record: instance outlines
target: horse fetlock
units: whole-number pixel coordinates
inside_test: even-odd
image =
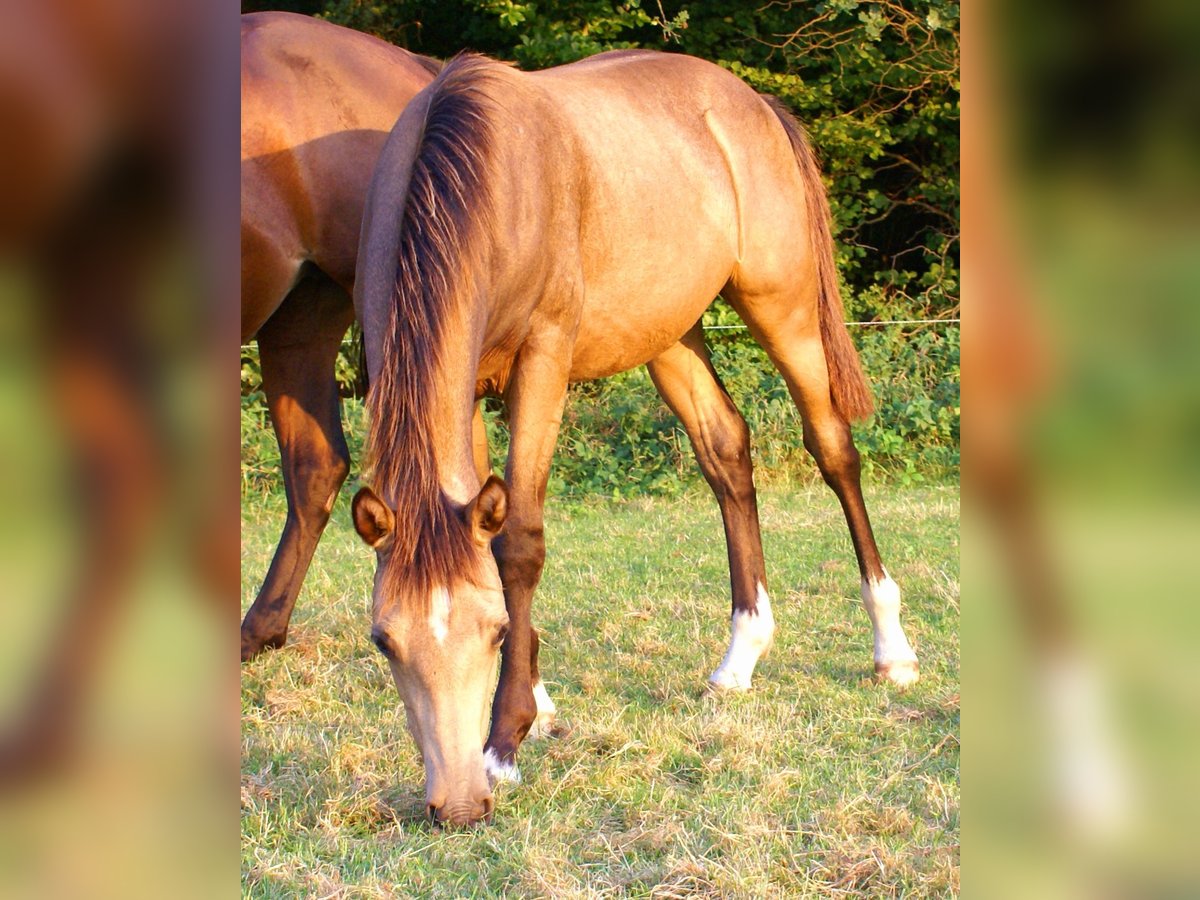
[[[722,691],[740,691],[750,689],[754,668],[773,643],[775,625],[769,597],[763,585],[759,584],[755,609],[735,609],[731,622],[731,638],[729,647],[720,665],[709,678],[710,689]]]
[[[484,764],[490,783],[494,785],[499,782],[520,782],[521,778],[516,765],[517,749],[530,733],[536,721],[538,712],[532,692],[514,700],[510,693],[503,711],[498,713],[485,749]]]
[[[897,687],[904,688],[916,683],[919,679],[919,668],[918,661],[914,658],[909,660],[899,660],[887,662],[875,661],[875,674],[877,680],[889,682]]]
[[[917,658],[902,628],[899,617],[901,605],[899,586],[884,571],[882,579],[863,579],[862,584],[863,603],[871,620],[874,633],[874,661],[876,677],[901,687],[905,687],[914,683],[920,678]]]
[[[533,688],[533,694],[536,706],[536,714],[526,737],[530,740],[535,740],[551,736],[553,726],[556,716],[556,707],[545,688],[543,682],[539,679]]]
[[[515,761],[515,750],[507,752],[499,751],[489,746],[484,752],[484,767],[490,787],[504,782],[519,784],[521,780],[521,775]]]

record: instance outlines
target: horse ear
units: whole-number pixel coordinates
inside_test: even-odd
[[[495,475],[490,475],[477,496],[466,508],[466,520],[477,543],[485,546],[501,531],[507,515],[508,492],[505,483]]]
[[[391,509],[368,487],[363,486],[356,494],[352,503],[352,513],[356,530],[365,543],[376,549],[391,535],[394,527],[394,515]]]

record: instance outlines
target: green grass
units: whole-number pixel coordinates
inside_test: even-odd
[[[599,503],[550,501],[547,511],[548,561],[533,613],[542,636],[541,669],[563,725],[559,736],[522,747],[523,784],[499,787],[494,824],[467,831],[434,832],[423,818],[423,771],[385,664],[367,639],[373,555],[360,545],[348,520],[348,487],[339,502],[297,606],[287,647],[243,666],[242,837],[244,894],[255,897],[567,896],[950,896],[958,894],[958,487],[877,487],[867,495],[884,559],[905,593],[905,627],[921,658],[922,681],[906,693],[872,682],[870,625],[857,599],[858,575],[838,504],[822,485],[767,489],[759,496],[769,579],[778,628],[775,646],[756,671],[756,688],[746,695],[708,697],[702,688],[728,640],[728,584],[724,540],[714,500],[698,488],[678,498]],[[251,603],[284,518],[282,496],[271,492],[245,496],[243,514],[243,603]]]

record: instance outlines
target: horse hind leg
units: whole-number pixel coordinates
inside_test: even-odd
[[[684,425],[693,446],[700,467],[720,506],[726,538],[732,594],[731,641],[723,660],[708,680],[713,690],[748,690],[757,661],[771,646],[775,625],[766,586],[765,570],[751,460],[748,427],[713,370],[701,329],[698,324],[678,343],[647,365],[660,395]]]
[[[803,444],[814,458],[825,481],[837,496],[846,518],[860,571],[862,601],[873,627],[875,676],[904,687],[919,680],[918,662],[900,623],[901,592],[882,564],[861,491],[859,454],[852,441],[849,424],[832,403],[828,368],[813,299],[787,294],[751,298],[728,287],[726,294],[784,378],[803,421]],[[811,316],[797,314],[806,308],[814,310]]]
[[[292,611],[314,552],[330,516],[333,502],[349,471],[349,454],[341,427],[339,399],[334,371],[341,340],[353,318],[352,303],[341,288],[321,275],[303,279],[258,334],[264,389],[280,450],[287,505],[286,522],[269,571],[241,626],[241,657],[244,662],[267,648],[284,645]]]

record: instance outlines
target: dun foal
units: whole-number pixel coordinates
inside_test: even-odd
[[[478,56],[459,56],[409,104],[385,146],[369,189],[354,298],[363,325],[371,383],[369,453],[374,486],[360,490],[353,507],[356,528],[377,554],[372,638],[387,657],[425,763],[428,810],[439,822],[468,823],[491,815],[493,780],[517,777],[516,751],[536,721],[551,712],[537,670],[538,641],[529,610],[545,557],[542,502],[569,381],[600,378],[646,363],[662,397],[682,421],[721,508],[728,545],[732,593],[731,644],[709,681],[717,689],[745,690],[774,632],[752,477],[747,427],[712,370],[699,317],[718,293],[727,298],[781,373],[804,420],[804,442],[844,509],[861,572],[863,601],[874,628],[874,671],[899,686],[917,680],[917,661],[899,623],[900,593],[881,562],[862,497],[848,421],[869,414],[872,401],[843,321],[825,196],[812,150],[801,127],[783,107],[714,65],[686,56],[637,51],[603,54],[572,65],[526,74]],[[512,438],[503,482],[492,476],[482,486],[472,457],[472,404],[488,393],[506,399]],[[498,648],[502,659],[489,728],[487,710]]]

